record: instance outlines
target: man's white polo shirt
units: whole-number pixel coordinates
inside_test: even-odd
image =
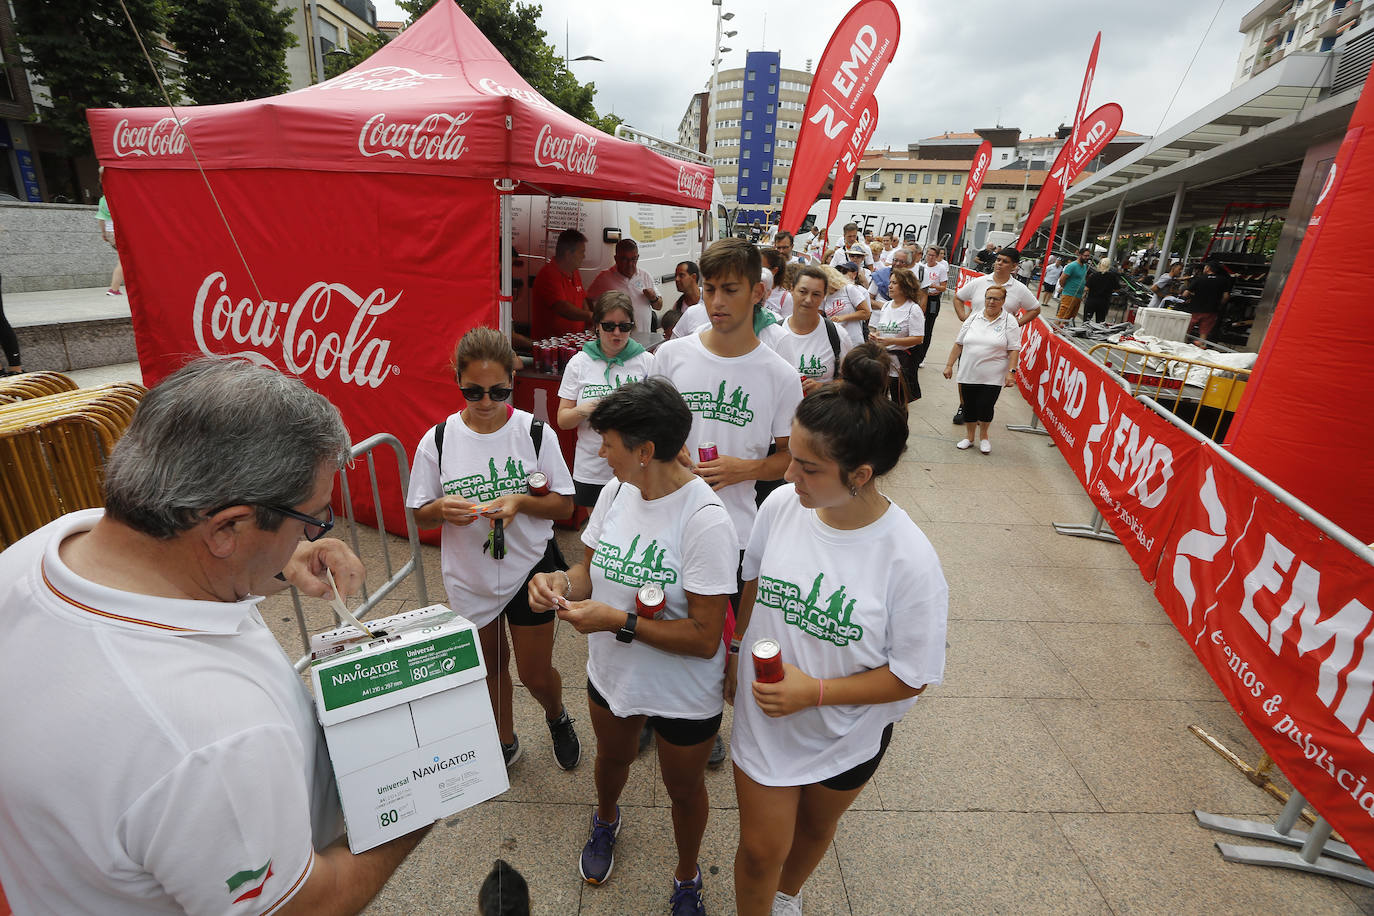
[[[28,914],[271,913],[296,893],[309,876],[313,853],[341,835],[341,818],[330,764],[308,693],[256,609],[259,597],[232,603],[154,598],[111,589],[80,578],[62,564],[57,550],[64,537],[94,527],[103,510],[69,513],[0,553],[0,616],[7,630],[0,642],[0,736],[0,882],[15,912]]]

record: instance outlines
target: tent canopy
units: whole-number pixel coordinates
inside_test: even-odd
[[[442,0],[406,31],[357,67],[333,79],[280,96],[238,103],[180,108],[181,122],[166,108],[92,110],[87,114],[101,164],[122,169],[197,169],[289,169],[398,173],[515,180],[517,193],[543,193],[647,202],[704,209],[710,206],[713,172],[709,166],[664,157],[641,144],[609,136],[560,110],[528,85],[452,0]]]

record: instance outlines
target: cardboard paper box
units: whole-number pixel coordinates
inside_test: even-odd
[[[311,683],[337,782],[352,852],[362,852],[507,791],[509,784],[485,683],[485,669],[476,630],[466,619],[440,604],[366,623],[376,635],[372,640],[351,626],[312,636]]]

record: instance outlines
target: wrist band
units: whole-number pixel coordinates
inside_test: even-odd
[[[567,571],[563,570],[558,570],[564,575],[565,581],[565,590],[563,596],[565,599],[570,597],[572,589],[571,580]]]
[[[741,649],[741,640],[733,640],[729,643],[728,650],[729,654],[739,654]]]
[[[819,685],[818,700],[816,705],[819,707],[823,704],[824,688],[824,679],[818,681]]]

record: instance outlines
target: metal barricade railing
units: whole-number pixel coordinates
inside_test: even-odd
[[[348,538],[355,554],[361,553],[348,473],[360,456],[365,460],[387,578],[379,588],[369,592],[365,581],[363,591],[364,600],[354,615],[363,620],[391,592],[413,573],[416,577],[417,594],[420,606],[429,605],[418,530],[412,509],[405,509],[410,558],[396,570],[393,565],[377,477],[373,450],[382,445],[389,446],[395,455],[402,499],[408,490],[410,470],[406,451],[398,439],[390,434],[376,434],[351,447],[349,467],[339,471],[340,494],[348,527]],[[309,660],[309,635],[298,591],[294,587],[290,589],[299,632],[306,655],[296,662],[296,670],[304,670]]]
[[[1216,409],[1216,418],[1206,435],[1213,440],[1222,432],[1222,423],[1227,414],[1236,411],[1252,370],[1217,365],[1206,361],[1161,353],[1114,343],[1099,343],[1088,350],[1089,356],[1100,361],[1126,381],[1133,396],[1147,396],[1166,406],[1176,415],[1182,417],[1191,403],[1192,415],[1188,422],[1197,429],[1203,409]]]

